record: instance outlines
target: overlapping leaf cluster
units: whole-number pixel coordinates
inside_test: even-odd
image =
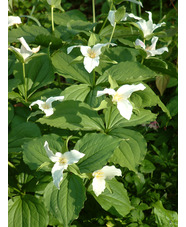
[[[135,46],[135,40],[142,37],[141,31],[136,26],[135,20],[131,18],[125,21],[120,21],[130,9],[141,9],[137,1],[109,1],[103,4],[102,13],[96,16],[96,22],[92,23],[82,11],[74,9],[68,10],[68,3],[64,9],[60,0],[54,1],[44,0],[21,3],[9,1],[10,14],[21,16],[22,23],[9,28],[9,46],[20,48],[19,38],[23,36],[29,46],[36,47],[40,44],[40,51],[30,56],[26,62],[20,60],[18,55],[10,49],[8,62],[9,66],[8,70],[9,78],[8,93],[9,101],[8,106],[9,116],[8,120],[9,128],[9,225],[17,227],[24,226],[38,227],[51,226],[109,226],[170,226],[177,226],[177,215],[175,206],[167,206],[166,210],[161,202],[166,202],[166,197],[161,190],[165,190],[176,182],[173,174],[174,183],[170,182],[168,170],[172,168],[176,171],[176,166],[174,158],[176,151],[171,138],[176,129],[177,103],[177,70],[171,55],[175,50],[175,28],[168,25],[170,16],[164,19],[168,24],[166,29],[162,28],[156,32],[161,42],[169,48],[169,52],[159,57],[147,57],[145,50]],[[142,91],[134,92],[129,99],[133,106],[133,113],[129,121],[122,117],[116,106],[108,96],[97,97],[97,92],[109,87],[116,89],[125,84],[137,84],[142,83],[146,88]],[[86,155],[76,164],[70,165],[64,175],[59,190],[53,183],[51,171],[53,165],[47,155],[44,145],[47,140],[53,153],[64,152],[74,149]],[[90,73],[84,68],[82,55],[78,47],[67,55],[67,48],[74,45],[92,46],[98,43],[108,43],[112,41],[118,46],[106,46],[102,48],[99,65]],[[113,165],[122,170],[122,176],[107,181],[105,191],[97,197],[92,188],[92,173],[106,165]],[[47,116],[34,105],[30,110],[29,105],[37,100],[46,101],[49,97],[64,96],[64,100],[53,103],[54,112],[51,116]],[[108,11],[114,7],[116,11],[115,24],[114,29],[107,19]],[[162,96],[168,83],[168,88],[173,92],[170,98],[163,98],[166,104],[162,102],[157,92],[157,88]],[[156,166],[160,168],[161,184],[152,179]],[[160,123],[159,134],[150,130],[156,120]],[[28,5],[31,12],[23,12]],[[154,212],[149,216],[148,211]],[[145,199],[145,192],[149,197]],[[149,217],[145,218],[144,213]]]

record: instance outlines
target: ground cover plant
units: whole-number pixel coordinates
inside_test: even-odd
[[[128,227],[178,226],[177,207],[177,118],[178,114],[177,103],[178,92],[177,63],[177,1],[118,0],[98,1],[80,0],[75,1],[57,0],[9,0],[8,35],[8,124],[9,134],[8,169],[9,193],[8,210],[10,227],[43,227],[50,226],[69,227],[104,226],[111,227],[130,226]]]

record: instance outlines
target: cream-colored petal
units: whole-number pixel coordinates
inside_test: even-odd
[[[49,158],[52,162],[57,162],[59,158],[59,156],[60,153],[61,155],[61,153],[58,152],[56,153],[57,154],[52,153],[54,152],[50,150],[47,140],[46,142],[45,140],[44,147]],[[58,153],[59,153],[59,154],[58,154],[57,153]]]
[[[67,160],[67,164],[70,165],[74,163],[77,163],[81,158],[85,156],[86,155],[76,150],[72,150],[67,152],[66,151],[63,155]]]
[[[21,23],[21,18],[17,16],[8,16],[8,27],[11,26],[13,26],[15,24],[21,24],[22,22]]]
[[[63,168],[62,164],[61,166],[59,162],[56,162],[53,167],[51,173],[52,173],[53,181],[54,185],[59,189],[60,189],[60,182],[62,181],[63,177],[64,166]]]
[[[113,89],[109,88],[106,88],[102,91],[97,91],[97,97],[99,97],[105,94],[108,94],[114,96],[114,94],[117,92]]]
[[[43,104],[45,103],[41,100],[39,100],[32,102],[29,106],[29,108],[32,108],[30,107],[37,104],[41,110],[43,110],[42,105]]]
[[[97,195],[95,196],[98,196],[104,191],[105,187],[105,180],[100,178],[94,177],[93,180],[92,184],[94,193]]]
[[[121,176],[122,174],[121,170],[116,168],[114,165],[112,166],[105,166],[99,171],[102,171],[104,174],[104,178],[110,180],[114,177],[117,176]]]
[[[80,50],[83,56],[88,57],[89,57],[89,51],[91,51],[91,47],[87,46],[80,46]]]
[[[124,99],[128,99],[131,95],[132,93],[136,91],[143,90],[146,88],[141,82],[140,84],[134,85],[135,84],[129,85],[127,84],[120,87],[117,91],[118,94],[123,96]]]
[[[86,70],[90,73],[91,73],[93,69],[99,65],[99,56],[94,58],[86,57],[84,59],[84,66]]]
[[[131,103],[127,100],[121,100],[123,101],[118,101],[117,103],[117,107],[121,115],[128,120],[130,120],[132,113],[133,108]]]

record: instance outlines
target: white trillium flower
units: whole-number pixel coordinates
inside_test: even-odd
[[[118,169],[114,166],[105,166],[101,169],[93,172],[93,180],[92,184],[94,193],[98,196],[104,191],[106,184],[105,180],[110,180],[114,177],[117,176],[121,176],[122,174],[120,169]]]
[[[31,103],[29,107],[32,108],[30,107],[36,104],[40,107],[38,108],[45,112],[46,116],[49,116],[53,114],[54,112],[53,108],[52,107],[52,102],[57,101],[63,101],[64,97],[65,96],[55,96],[57,97],[52,97],[48,98],[45,102],[41,100],[38,100]]]
[[[108,19],[113,27],[114,27],[115,21],[115,16],[116,10],[110,10],[107,19],[108,17]],[[125,13],[125,16],[120,20],[122,21],[126,21],[127,19],[127,17],[133,18],[137,20],[141,20],[143,18],[133,15],[135,14],[129,13]]]
[[[22,43],[20,44],[22,44],[20,49],[18,48],[16,48],[12,46],[10,46],[10,49],[14,51],[20,55],[21,55],[24,60],[24,61],[33,54],[38,52],[40,50],[40,46],[31,49],[28,45],[24,38],[22,37],[17,39]]]
[[[76,47],[80,47],[80,50],[82,54],[84,57],[84,66],[86,70],[90,73],[91,73],[93,69],[99,65],[99,61],[101,52],[101,48],[110,44],[111,45],[113,46],[117,44],[111,43],[102,44],[98,43],[91,48],[90,46],[86,46],[78,45],[72,46],[67,48],[67,54],[68,54]]]
[[[147,21],[143,19],[142,19],[137,22],[136,23],[142,31],[144,36],[144,38],[145,38],[153,33],[154,30],[160,27],[165,24],[165,22],[157,24],[153,24],[152,17],[152,13],[149,11],[147,11],[145,12],[149,14],[149,20]]]
[[[158,37],[154,36],[151,41],[151,44],[153,45],[146,47],[144,43],[143,41],[142,43],[142,41],[138,39],[135,41],[135,45],[138,46],[142,47],[147,53],[147,57],[158,55],[160,55],[166,51],[168,52],[168,48],[167,47],[163,47],[158,49],[156,49],[156,44],[158,40]]]
[[[53,179],[54,184],[59,190],[60,186],[60,182],[62,181],[63,177],[63,171],[68,168],[68,165],[70,165],[74,163],[77,163],[85,154],[82,153],[76,150],[74,150],[68,151],[63,154],[59,152],[57,152],[54,154],[50,149],[46,140],[44,146],[44,147],[50,160],[55,163],[51,171]]]
[[[11,26],[13,26],[15,24],[21,24],[22,23],[20,17],[18,16],[8,16],[8,27]]]
[[[131,103],[130,103],[128,99],[131,95],[132,93],[136,91],[143,90],[146,88],[143,84],[139,83],[141,84],[135,85],[125,85],[121,86],[116,92],[115,90],[110,88],[110,89],[107,88],[102,91],[98,91],[97,93],[97,97],[101,96],[105,94],[108,94],[112,96],[112,102],[117,103],[117,108],[122,116],[128,120],[130,120],[132,113],[133,107]]]

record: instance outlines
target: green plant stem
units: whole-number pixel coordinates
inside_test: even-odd
[[[95,86],[95,82],[96,78],[95,69],[93,69],[93,84],[92,82],[93,88]]]
[[[109,129],[110,122],[111,118],[112,109],[112,105],[110,108],[108,120],[108,123],[106,127],[105,133],[108,133]]]
[[[92,0],[92,6],[93,18],[93,22],[94,24],[96,20],[95,19],[95,0]],[[93,30],[95,33],[95,27],[94,25]]]
[[[160,0],[160,20],[162,17],[162,9],[163,5],[162,0]]]
[[[109,43],[112,41],[112,37],[113,37],[116,26],[116,22],[115,21],[114,26],[112,30],[111,37],[110,35]],[[109,49],[110,44],[109,44],[108,47]]]
[[[25,95],[24,93],[26,103],[27,101],[27,86],[26,81],[25,68],[25,63],[22,63],[23,69],[23,75],[24,85],[24,89]]]
[[[144,61],[144,57],[142,57],[141,63],[142,65]]]
[[[138,9],[139,17],[141,17],[141,7],[142,6],[138,5]],[[139,1],[140,1],[141,0],[139,0]]]
[[[54,32],[54,23],[53,10],[54,7],[51,5],[51,18],[52,28],[52,32]]]
[[[108,19],[108,18],[107,16],[99,32],[99,35],[103,29],[104,28],[106,23]],[[111,10],[113,5],[113,0],[112,3],[110,6],[109,12]]]

